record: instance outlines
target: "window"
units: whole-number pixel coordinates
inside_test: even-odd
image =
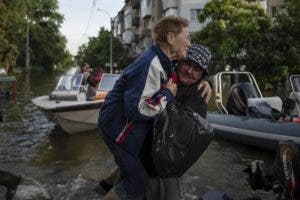
[[[148,19],[144,19],[144,29],[150,29],[150,20]]]
[[[124,21],[125,25],[125,29],[131,28],[132,26],[132,17],[131,13],[127,15],[125,15]]]
[[[277,16],[278,12],[278,8],[274,6],[272,7],[271,8],[271,14],[272,18],[275,18]]]
[[[141,6],[142,10],[144,8],[149,8],[151,5],[151,0],[142,0],[141,2]]]
[[[192,21],[199,20],[197,19],[198,15],[200,15],[202,11],[202,9],[191,9],[191,19]]]

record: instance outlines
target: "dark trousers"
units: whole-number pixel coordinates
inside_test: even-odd
[[[125,150],[111,138],[105,134],[101,134],[104,141],[113,155],[116,163],[119,167],[121,172],[121,178],[120,182],[115,185],[115,190],[119,197],[123,200],[140,200],[144,199],[148,184],[149,181],[148,176],[138,156],[133,155]]]

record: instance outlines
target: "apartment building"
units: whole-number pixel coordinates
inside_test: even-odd
[[[113,32],[114,36],[118,37],[122,42],[129,50],[130,56],[134,56],[143,52],[153,44],[151,33],[152,28],[154,23],[162,17],[172,15],[181,16],[188,19],[190,23],[190,33],[193,34],[193,33],[201,30],[202,25],[198,22],[197,17],[200,13],[206,4],[209,0],[125,0],[125,4],[123,8],[119,11],[118,15],[113,19]]]
[[[113,20],[113,30],[114,36],[118,37],[129,50],[130,57],[133,57],[143,52],[153,44],[153,41],[151,35],[151,29],[156,21],[163,17],[172,15],[184,17],[189,20],[189,30],[191,35],[196,32],[200,31],[204,25],[199,23],[197,17],[202,11],[206,4],[210,0],[124,0],[125,4],[118,14]],[[260,4],[270,16],[276,15],[278,9],[282,4],[283,0],[260,0]]]

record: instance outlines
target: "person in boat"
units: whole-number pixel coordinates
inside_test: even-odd
[[[101,81],[102,75],[104,72],[103,68],[101,67],[97,67],[97,68],[93,70],[87,80],[88,84],[88,88],[86,93],[86,97],[87,101],[92,101],[96,100],[97,89],[98,89],[100,81]]]
[[[211,55],[207,48],[198,44],[193,44],[188,50],[186,59],[179,61],[176,68],[176,72],[179,78],[178,90],[175,99],[178,102],[187,105],[194,111],[200,114],[204,118],[206,118],[207,112],[207,103],[209,100],[210,96],[204,95],[203,92],[210,91],[211,94],[211,87],[207,85],[206,89],[200,92],[199,92],[197,87],[203,82],[208,82],[203,79],[208,76],[207,67],[211,57]],[[151,154],[151,150],[153,137],[152,133],[147,134],[139,156],[142,163],[146,170],[147,174],[150,179],[150,183],[146,195],[146,199],[167,200],[172,200],[181,199],[182,178],[171,178],[163,179],[158,177],[154,165]],[[109,176],[99,182],[95,188],[95,191],[100,194],[104,194],[109,191],[120,175],[120,171],[118,167],[113,170]]]
[[[101,135],[105,143],[113,154],[115,162],[120,169],[121,177],[111,190],[105,195],[104,199],[110,199],[114,200],[123,199],[130,199],[141,200],[145,198],[145,194],[148,186],[149,180],[147,173],[139,158],[140,151],[146,136],[151,130],[153,126],[153,120],[155,116],[161,113],[166,106],[168,102],[174,101],[177,90],[174,67],[172,61],[176,59],[181,59],[185,58],[187,50],[191,46],[188,28],[188,21],[182,17],[172,16],[168,16],[158,21],[154,28],[154,40],[156,44],[151,47],[129,66],[125,69],[120,77],[116,82],[113,89],[109,92],[100,111],[98,124]]]
[[[85,85],[87,84],[87,80],[92,70],[91,71],[90,67],[88,63],[83,63],[83,65],[81,65],[80,69],[75,72],[75,74],[83,74],[83,79],[81,85]]]

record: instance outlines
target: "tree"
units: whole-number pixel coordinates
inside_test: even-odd
[[[215,67],[215,71],[223,70],[223,67],[227,64],[231,65],[234,69],[238,69],[239,65],[243,64],[247,66],[246,70],[250,71],[255,74],[261,86],[265,89],[274,89],[279,81],[283,81],[287,80],[288,76],[292,74],[299,74],[300,70],[299,36],[300,28],[300,2],[297,0],[285,0],[283,8],[271,25],[271,20],[257,4],[247,2],[243,0],[213,0],[206,5],[202,13],[199,17],[199,21],[207,23],[203,30],[193,36],[193,42],[203,43],[209,47],[213,54],[213,61],[212,63]]]
[[[51,69],[55,66],[69,65],[71,61],[70,56],[72,55],[65,49],[66,43],[65,37],[60,34],[59,27],[63,20],[63,16],[57,12],[58,8],[57,0],[29,0],[25,1],[21,0],[11,0],[9,1],[0,1],[0,65],[4,65],[6,69],[18,66],[25,66],[26,50],[26,28],[27,22],[29,23],[30,37],[30,64],[36,66]]]
[[[14,0],[10,1],[1,1],[0,4],[0,61],[0,65],[3,65],[7,72],[11,67],[16,65],[17,59],[20,53],[20,49],[18,47],[18,41],[23,38],[23,34],[21,28],[23,24],[24,14],[25,13],[20,10],[24,10],[25,5],[22,0]]]
[[[68,53],[65,49],[66,43],[66,38],[60,34],[59,28],[63,20],[63,16],[57,12],[58,8],[57,0],[32,0],[31,4],[27,6],[29,10],[27,13],[31,22],[30,25],[30,37],[31,59],[31,63],[38,66],[43,66],[44,68],[51,69],[56,65],[62,64],[64,59],[69,57]],[[25,56],[23,50],[22,55]]]
[[[104,66],[105,64],[110,62],[110,31],[104,29],[104,27],[101,27],[97,37],[90,37],[88,43],[80,46],[77,54],[74,58],[78,61],[76,62],[80,64],[87,62],[92,66],[96,66],[95,67],[100,65]],[[118,38],[113,37],[113,63],[117,63],[118,69],[122,69],[127,66],[128,62],[128,53],[127,51],[119,40]]]
[[[201,32],[194,35],[192,41],[205,44],[210,48],[213,54],[213,61],[214,65],[219,66],[214,70],[222,70],[223,67],[228,64],[235,69],[239,69],[239,66],[245,64],[246,56],[252,48],[254,43],[261,43],[261,36],[265,34],[270,27],[270,19],[259,5],[255,3],[249,3],[243,0],[213,0],[207,4],[198,18],[201,23],[206,23],[206,25]],[[253,66],[246,66],[251,68]]]
[[[283,68],[279,71],[286,71],[280,78],[285,79],[288,75],[295,74],[300,74],[300,14],[300,2],[297,0],[285,0],[281,11],[276,18],[274,22],[274,25],[272,29],[272,34],[274,42],[274,48],[279,56],[278,61],[278,67]]]

